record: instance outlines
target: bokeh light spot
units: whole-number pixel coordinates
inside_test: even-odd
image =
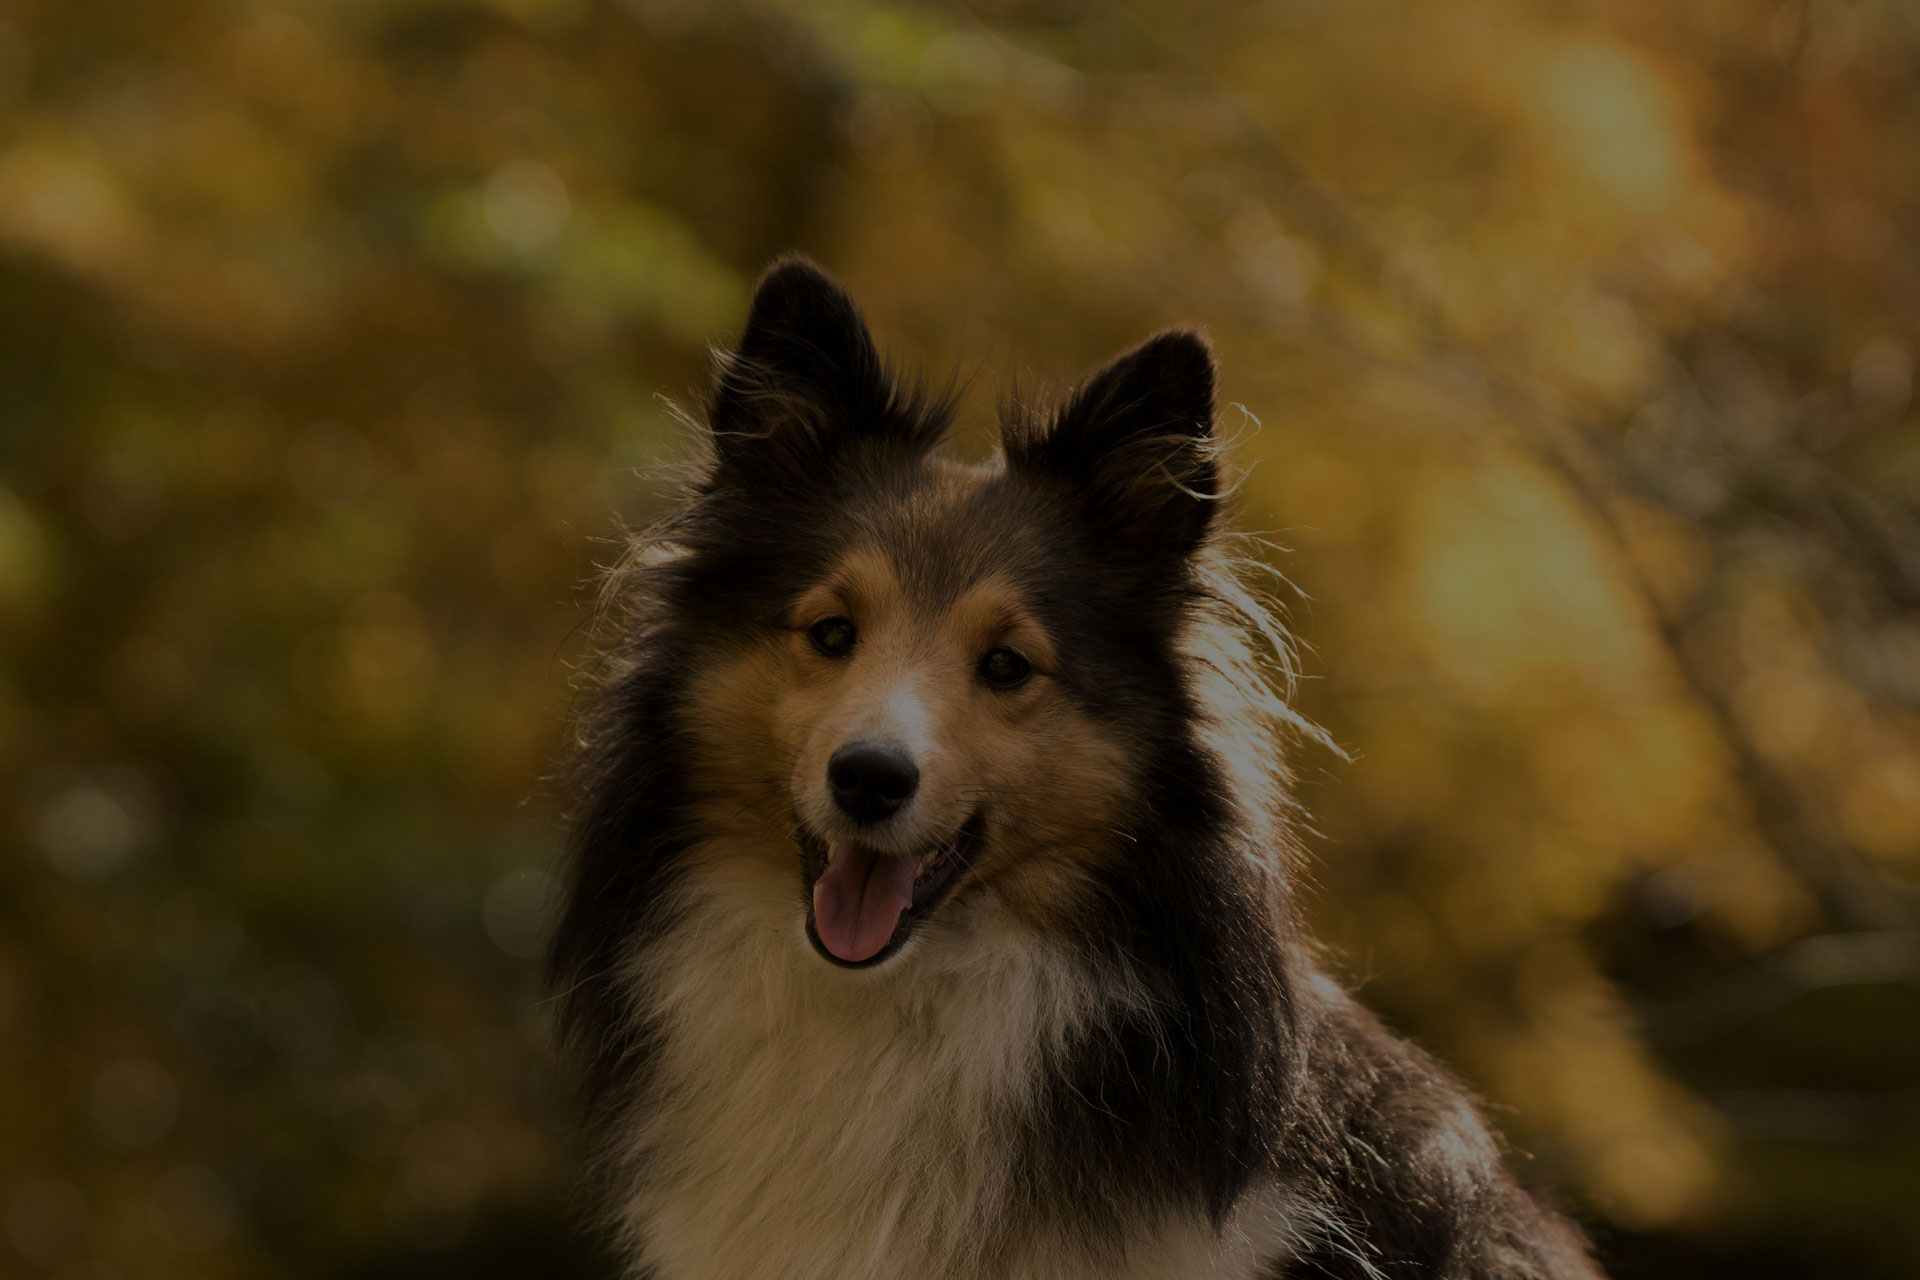
[[[483,899],[482,918],[486,934],[503,953],[521,959],[535,958],[543,947],[551,912],[558,901],[559,887],[553,878],[542,871],[523,869],[507,873],[494,882]]]
[[[154,1186],[151,1197],[151,1206],[163,1239],[175,1248],[188,1253],[204,1252],[222,1243],[233,1231],[236,1210],[232,1191],[224,1179],[203,1165],[179,1165],[167,1172]]]
[[[1851,387],[1856,408],[1864,415],[1875,418],[1896,417],[1907,408],[1912,398],[1914,370],[1912,356],[1907,345],[1889,337],[1879,337],[1862,347],[1851,362]]]
[[[63,874],[79,880],[98,880],[121,870],[148,839],[151,819],[140,778],[127,770],[118,770],[112,776],[82,780],[60,789],[44,805],[35,830],[41,847],[51,864]]]
[[[422,1205],[437,1210],[461,1210],[469,1206],[484,1190],[490,1175],[487,1147],[470,1127],[454,1123],[441,1122],[423,1126],[408,1144],[403,1164],[402,1179],[407,1192]]]
[[[56,1267],[79,1250],[87,1220],[87,1204],[78,1189],[65,1180],[43,1179],[13,1186],[4,1192],[4,1227],[7,1240],[20,1259],[33,1266],[50,1269]]]
[[[559,238],[569,219],[571,204],[565,184],[553,169],[537,160],[521,159],[504,164],[490,175],[485,186],[483,209],[487,225],[502,242],[519,253],[531,253],[541,250]]]
[[[1575,44],[1550,54],[1541,61],[1537,84],[1562,160],[1631,210],[1651,213],[1671,201],[1683,172],[1683,156],[1673,105],[1665,86],[1643,61],[1619,48],[1597,44]]]
[[[170,1073],[149,1059],[135,1057],[120,1060],[101,1069],[94,1078],[90,1096],[89,1114],[96,1134],[113,1147],[137,1150],[155,1145],[172,1129],[178,1110],[178,1090]]]

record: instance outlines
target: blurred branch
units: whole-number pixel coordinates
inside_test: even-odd
[[[1741,1139],[1750,1141],[1846,1146],[1900,1146],[1920,1135],[1920,1094],[1911,1091],[1883,1092],[1783,1089],[1729,1090],[1710,1095],[1709,1100],[1723,1112]]]
[[[1873,984],[1904,984],[1920,990],[1920,933],[1899,931],[1816,935],[1804,938],[1759,962],[1728,975],[1683,998],[1642,1006],[1641,1018],[1651,1040],[1669,1045],[1704,1039],[1729,1026],[1767,1014],[1812,991],[1836,987]]]
[[[1562,482],[1615,552],[1685,687],[1709,716],[1730,755],[1757,830],[1807,888],[1833,922],[1855,930],[1911,929],[1915,912],[1880,870],[1836,834],[1830,823],[1805,800],[1792,780],[1763,756],[1737,720],[1729,694],[1698,648],[1688,643],[1685,615],[1666,603],[1650,579],[1596,473],[1600,459],[1615,476],[1622,470],[1617,458],[1600,453],[1595,426],[1565,427],[1534,395],[1482,361],[1465,345],[1450,348],[1455,357],[1477,362],[1491,397],[1511,421],[1533,424],[1536,432],[1515,440]]]
[[[1274,199],[1322,246],[1353,264],[1418,326],[1432,366],[1473,375],[1443,379],[1457,393],[1465,381],[1475,386],[1496,420],[1513,425],[1512,441],[1556,477],[1615,552],[1686,689],[1707,713],[1732,758],[1757,830],[1835,923],[1852,930],[1909,930],[1916,922],[1915,905],[1805,800],[1793,781],[1761,754],[1738,722],[1727,690],[1687,639],[1687,618],[1664,600],[1638,557],[1611,495],[1645,489],[1615,442],[1625,437],[1625,423],[1608,421],[1601,413],[1552,405],[1536,379],[1514,371],[1450,323],[1440,299],[1407,273],[1389,270],[1390,254],[1340,195],[1311,176],[1235,91],[1193,53],[1155,32],[1172,65],[1182,68],[1200,93],[1223,105],[1236,126],[1240,146],[1262,166]],[[1845,506],[1829,497],[1818,504],[1819,524],[1848,538],[1837,554],[1871,560],[1892,599],[1901,599],[1920,573],[1889,539],[1871,535],[1877,518],[1857,496]],[[1432,368],[1417,371],[1432,380]]]

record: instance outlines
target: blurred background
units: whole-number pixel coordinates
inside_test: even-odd
[[[1259,3],[468,0],[10,0],[0,30],[0,1274],[38,1277],[608,1276],[570,1204],[567,1105],[545,1059],[536,960],[560,836],[552,789],[594,572],[622,521],[647,518],[685,441],[659,397],[691,398],[769,256],[799,246],[842,275],[902,361],[972,376],[961,447],[979,454],[1003,382],[1058,386],[1158,325],[1201,322],[1218,341],[1249,526],[1271,536],[1304,652],[1300,703],[1354,758],[1303,746],[1297,765],[1316,824],[1311,915],[1369,1001],[1458,1066],[1488,1098],[1526,1176],[1559,1188],[1618,1276],[1920,1277],[1920,461],[1912,366],[1920,322],[1920,10],[1904,0],[1269,0]]]

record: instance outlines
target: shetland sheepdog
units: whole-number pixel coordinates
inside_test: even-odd
[[[703,454],[672,513],[639,535],[606,584],[603,654],[579,731],[568,899],[551,950],[559,1039],[583,1089],[596,1193],[632,1274],[664,1280],[985,1280],[991,1278],[1598,1277],[1578,1232],[1516,1184],[1467,1092],[1430,1058],[1388,1032],[1325,973],[1296,913],[1297,841],[1281,747],[1300,725],[1285,701],[1285,639],[1238,573],[1223,517],[1212,350],[1196,332],[1166,331],[1114,359],[1048,410],[1008,409],[992,459],[966,463],[941,452],[954,404],[889,372],[854,301],[811,262],[789,257],[761,278],[737,349],[722,355],[697,429]]]

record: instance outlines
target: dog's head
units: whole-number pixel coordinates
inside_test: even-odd
[[[962,937],[984,911],[1039,930],[1070,927],[1074,904],[1122,865],[1162,796],[1205,793],[1190,777],[1165,785],[1200,757],[1184,636],[1206,593],[1197,567],[1212,540],[1222,482],[1213,442],[1214,368],[1208,345],[1193,332],[1167,332],[1114,359],[1047,415],[1008,414],[996,457],[966,465],[937,453],[948,407],[905,390],[888,373],[852,300],[811,264],[788,259],[761,280],[739,348],[726,356],[706,409],[712,457],[673,532],[672,572],[662,602],[682,658],[691,824],[733,860],[734,882],[791,901],[794,921],[824,960],[846,967],[881,965],[919,939]]]

